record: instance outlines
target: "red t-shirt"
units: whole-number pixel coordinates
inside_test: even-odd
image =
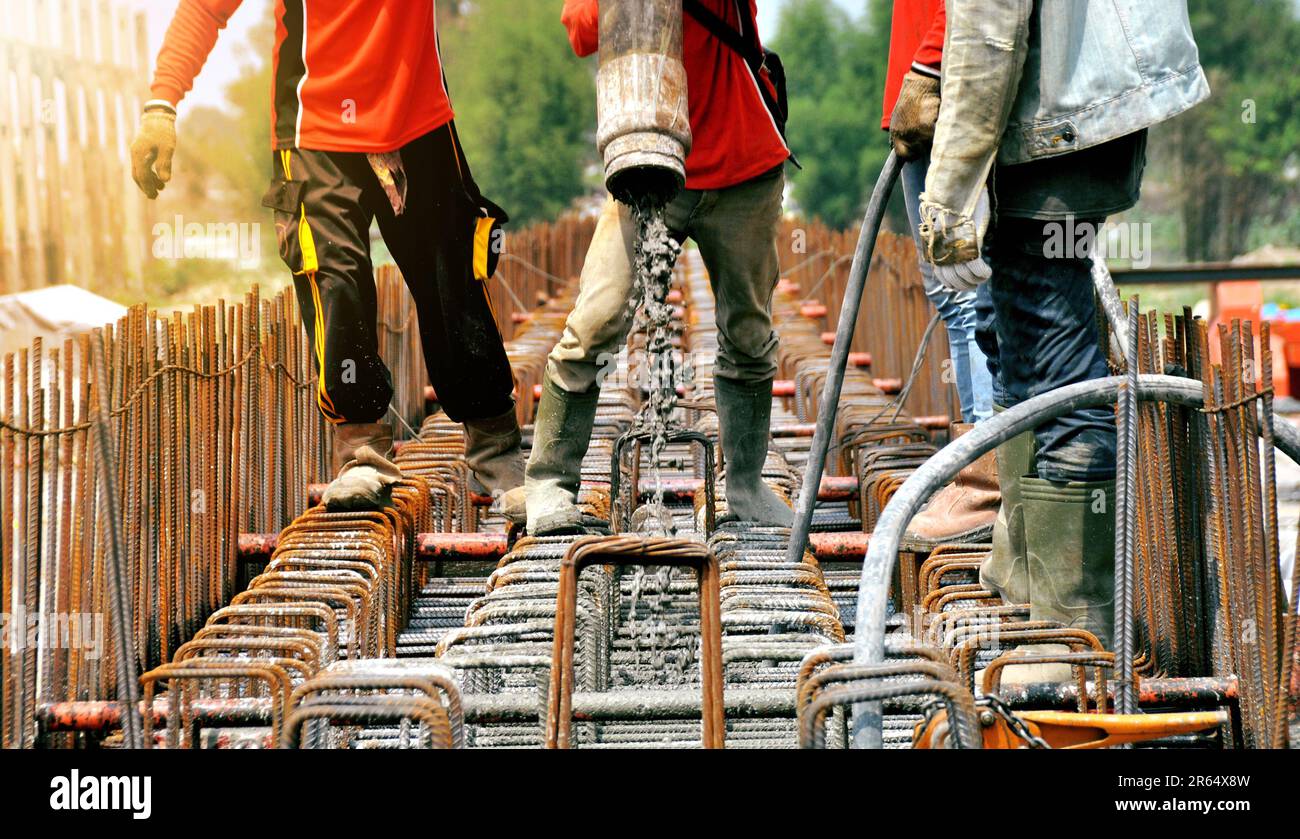
[[[902,87],[903,78],[914,63],[940,70],[946,23],[944,0],[895,0],[892,18],[890,47],[883,103],[882,128],[888,129],[891,115]]]
[[[276,0],[272,117],[274,147],[367,152],[391,151],[449,122],[454,116],[443,78],[436,31],[434,0]],[[219,32],[243,0],[181,0],[160,49],[151,95],[177,104],[189,89],[215,43]]]
[[[745,61],[690,15],[684,13],[683,58],[687,79],[689,113],[693,143],[686,161],[686,188],[697,190],[723,189],[757,177],[785,161],[790,154]],[[596,53],[599,43],[598,0],[565,0],[562,17],[574,50],[580,57]],[[702,0],[703,4],[731,26],[739,30],[740,0]],[[756,12],[755,0],[748,0],[750,15]],[[775,95],[765,71],[761,79]]]

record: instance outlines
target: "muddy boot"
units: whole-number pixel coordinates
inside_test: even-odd
[[[1028,576],[1020,482],[1032,467],[1036,445],[1033,432],[1025,432],[997,447],[995,457],[1001,501],[992,529],[992,553],[980,568],[980,582],[986,588],[999,594],[1007,605],[1029,603]]]
[[[756,382],[739,382],[715,376],[714,385],[722,448],[724,453],[727,518],[785,527],[793,526],[793,510],[762,480],[761,475],[768,449],[772,400],[772,379]]]
[[[575,502],[580,487],[582,461],[587,451],[596,413],[599,391],[596,387],[585,393],[570,393],[557,385],[546,375],[535,421],[532,449],[525,472],[528,533],[535,536],[565,532],[579,532],[582,527],[582,515]]]
[[[1000,498],[996,452],[990,451],[962,470],[953,482],[939,491],[924,510],[913,518],[904,541],[931,546],[946,542],[981,542],[989,539],[998,514]],[[974,428],[972,424],[961,423],[953,425],[954,439]]]
[[[1054,620],[1068,627],[1087,630],[1096,636],[1105,648],[1110,649],[1114,610],[1114,481],[1086,482],[1053,482],[1038,478],[1022,477],[1020,488],[1027,548],[1030,613],[1031,621]],[[1069,664],[1010,665],[1004,672],[1003,684],[1070,681],[1073,672]],[[1067,647],[1022,647],[1025,652],[1065,652]]]
[[[525,459],[521,447],[521,434],[514,407],[496,417],[468,421],[464,423],[466,439],[465,460],[471,471],[470,487],[472,491],[498,499],[510,490],[523,485]]]
[[[391,489],[402,477],[400,470],[390,459],[392,451],[392,429],[387,423],[342,423],[334,426],[334,436],[332,446],[332,461],[336,476],[323,493],[322,502],[329,511],[373,511],[391,505]]]
[[[510,490],[500,496],[492,506],[490,511],[501,515],[513,524],[523,526],[526,522],[527,515],[526,500],[526,487],[522,485]]]

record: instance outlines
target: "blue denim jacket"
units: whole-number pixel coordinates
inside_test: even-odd
[[[926,257],[936,264],[958,264],[979,258],[984,223],[978,216],[980,196],[994,162],[1013,165],[1093,147],[1164,121],[1206,99],[1209,93],[1188,19],[1186,0],[947,0],[947,28],[943,57],[941,103],[921,207],[921,231]]]
[[[1209,92],[1189,23],[1186,0],[1036,0],[1031,17],[1023,73],[998,154],[999,163],[1008,165],[1087,148],[1162,122],[1208,98]]]

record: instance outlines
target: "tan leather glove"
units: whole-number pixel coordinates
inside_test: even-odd
[[[159,107],[146,109],[142,115],[140,125],[130,148],[133,179],[148,198],[155,199],[171,177],[173,157],[176,145],[175,122],[175,112]]]
[[[890,118],[890,140],[899,158],[905,161],[917,159],[929,148],[933,140],[940,109],[940,81],[938,77],[924,74],[913,70],[905,74],[899,96]]]

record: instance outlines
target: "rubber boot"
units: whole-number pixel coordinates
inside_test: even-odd
[[[472,471],[471,490],[498,499],[510,490],[523,485],[525,461],[521,446],[521,434],[514,407],[496,417],[468,421],[464,422],[466,438],[465,460]]]
[[[935,545],[946,542],[982,542],[989,538],[1000,508],[999,473],[995,451],[990,451],[961,470],[953,482],[936,493],[926,508],[912,519],[905,537],[908,542]],[[974,424],[960,423],[953,425],[954,439],[970,431]]]
[[[725,463],[725,490],[729,519],[786,527],[793,526],[793,510],[760,478],[768,450],[773,381],[769,379],[757,382],[739,382],[715,376],[714,385],[721,440]]]
[[[1031,621],[1050,620],[1093,633],[1109,650],[1114,617],[1114,572],[1115,482],[1053,482],[1032,476],[1021,479],[1020,491],[1027,545],[1030,616]],[[1004,672],[1003,683],[1062,682],[1072,679],[1072,668],[1066,664],[1010,665]],[[1066,646],[1021,646],[1025,652],[1066,652]]]
[[[979,576],[981,584],[987,589],[998,593],[1006,604],[1023,604],[1029,602],[1029,588],[1024,525],[1020,486],[1021,479],[1031,470],[1035,454],[1036,442],[1032,432],[1025,432],[997,447],[995,457],[1001,501],[992,531],[992,550],[989,558],[981,566]]]
[[[401,471],[391,460],[393,436],[391,426],[385,423],[342,423],[334,426],[334,436],[332,444],[332,462],[336,476],[323,493],[322,502],[329,511],[366,511],[379,510],[391,505],[391,488],[402,479]]]
[[[535,536],[582,531],[582,515],[575,503],[580,486],[582,461],[587,451],[593,427],[599,396],[598,387],[584,393],[571,393],[556,385],[548,375],[543,380],[542,396],[537,408],[531,453],[525,471],[525,481],[528,533]]]

